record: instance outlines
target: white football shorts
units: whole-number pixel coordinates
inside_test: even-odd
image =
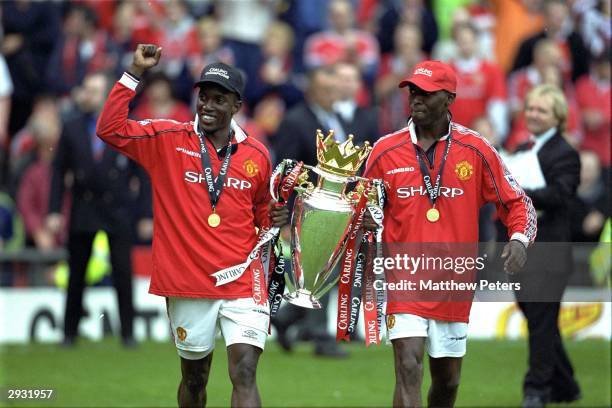
[[[426,345],[429,356],[433,358],[452,357],[463,357],[466,353],[466,347],[468,328],[468,324],[463,322],[451,322],[425,318],[411,314],[391,314],[386,316],[387,330],[387,338],[389,342],[396,339],[414,337],[426,337]]]
[[[263,350],[267,336],[270,320],[268,303],[259,306],[252,298],[226,299],[209,299],[168,297],[167,302],[167,309],[173,336],[178,353],[181,357],[192,360],[204,358],[213,351],[218,330],[220,330],[227,347],[233,344],[241,343],[253,345]]]

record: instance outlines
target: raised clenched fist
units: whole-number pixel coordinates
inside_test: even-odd
[[[161,57],[162,48],[152,44],[138,44],[134,54],[132,64],[129,69],[130,73],[139,77],[148,69],[158,64]]]

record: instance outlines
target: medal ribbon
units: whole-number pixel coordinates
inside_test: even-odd
[[[350,304],[350,319],[347,331],[348,335],[354,333],[357,327],[359,316],[359,310],[361,305],[363,280],[364,272],[367,265],[367,252],[368,244],[371,240],[371,232],[367,231],[362,236],[361,244],[357,254],[354,273],[352,282],[352,286]]]
[[[370,189],[369,181],[358,202],[352,223],[348,228],[349,234],[344,254],[342,258],[339,283],[338,286],[338,295],[337,328],[336,341],[344,340],[350,341],[348,330],[350,322],[350,300],[353,269],[355,262],[355,244],[362,222],[366,207],[367,196]]]
[[[298,177],[302,170],[303,162],[298,162],[286,159],[275,170],[272,176],[271,187],[275,190],[270,192],[279,206],[287,202],[297,183]],[[270,301],[270,317],[274,316],[280,307],[285,286],[285,260],[282,254],[282,246],[277,236],[274,241],[269,245],[277,247],[276,254],[274,261],[270,266],[269,280],[267,275],[265,280],[269,281],[268,290],[268,298]],[[275,179],[282,174],[280,181],[276,184]]]
[[[203,135],[198,131],[197,133],[200,144],[200,149],[203,172],[213,213],[214,213],[217,204],[224,187],[225,178],[226,178],[230,163],[232,143],[231,142],[232,132],[230,131],[226,154],[217,177],[215,181],[212,165]]]
[[[416,145],[414,145],[415,150],[420,169],[429,199],[433,207],[435,207],[435,202],[439,196],[441,187],[443,171],[452,141],[450,133],[449,133],[446,146],[437,176],[435,185],[432,185],[431,178],[429,171],[420,152],[420,148]]]
[[[380,344],[379,328],[377,314],[378,313],[377,306],[376,291],[374,287],[374,283],[376,277],[371,266],[372,255],[369,260],[368,265],[366,269],[363,290],[363,305],[364,315],[365,337],[366,346],[368,347],[373,344]],[[371,254],[372,250],[370,245],[368,252]]]
[[[376,313],[367,315],[369,319],[365,319],[367,333],[368,327],[374,326],[375,330],[376,344],[380,345],[381,335],[380,329],[382,326],[382,320],[384,317],[386,306],[386,290],[383,289],[384,285],[385,277],[384,273],[374,275],[372,265],[374,257],[383,258],[382,236],[383,230],[384,213],[383,209],[385,205],[386,198],[386,194],[383,180],[375,178],[372,182],[377,194],[378,202],[374,205],[368,207],[373,219],[377,224],[378,227],[375,233],[375,247],[368,254],[368,260],[367,271],[372,271],[373,279],[366,282],[373,284],[369,290],[375,290]],[[368,347],[371,344],[366,337],[366,343]],[[378,286],[373,283],[377,281],[381,281]]]

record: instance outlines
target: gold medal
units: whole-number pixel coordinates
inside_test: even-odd
[[[431,209],[427,210],[426,215],[427,220],[431,222],[436,222],[439,220],[440,216],[440,215],[439,211],[435,208],[429,208]]]
[[[208,225],[214,228],[215,228],[220,225],[221,220],[220,217],[220,216],[213,212],[214,213],[210,214],[207,221],[208,221]]]

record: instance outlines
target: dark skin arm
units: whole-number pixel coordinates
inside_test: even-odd
[[[504,266],[504,270],[508,275],[513,275],[519,272],[524,266],[526,262],[527,256],[527,250],[524,244],[517,240],[512,240],[505,245],[501,255],[501,259],[505,259]]]

